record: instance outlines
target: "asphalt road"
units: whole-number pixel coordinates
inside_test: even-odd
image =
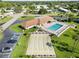
[[[0,49],[4,47],[9,47],[12,48],[13,50],[17,42],[13,44],[6,43],[8,40],[11,40],[11,38],[14,38],[14,40],[17,40],[18,42],[19,38],[20,38],[21,33],[18,33],[19,34],[19,36],[16,36],[16,34],[13,34],[14,32],[11,31],[7,29],[6,31],[4,31],[4,33],[5,35],[4,35],[4,38],[2,39],[2,41],[0,41]],[[12,51],[7,53],[2,53],[2,52],[0,52],[0,58],[9,58]],[[15,37],[12,36],[15,35]],[[17,37],[15,38],[15,37]]]
[[[4,24],[2,25],[1,26],[4,32],[10,25],[11,25],[20,17],[24,14],[21,13],[19,14],[17,14],[13,15],[13,18]]]

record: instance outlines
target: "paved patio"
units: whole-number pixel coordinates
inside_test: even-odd
[[[29,55],[37,57],[51,57],[55,58],[56,57],[54,49],[51,45],[51,40],[49,34],[40,32],[35,32],[31,34],[28,44],[28,49],[27,47],[26,55]],[[47,44],[48,42],[49,44]],[[50,46],[48,45],[50,44]]]

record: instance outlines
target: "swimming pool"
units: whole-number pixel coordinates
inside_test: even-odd
[[[50,30],[54,30],[55,31],[62,27],[63,25],[57,23],[53,25],[52,25],[49,27],[47,28]]]

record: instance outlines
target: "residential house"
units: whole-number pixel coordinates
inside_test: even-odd
[[[70,10],[60,7],[59,6],[59,10],[62,12],[72,12]]]

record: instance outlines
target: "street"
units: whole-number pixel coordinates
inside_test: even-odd
[[[3,31],[5,30],[11,25],[20,17],[24,14],[20,13],[20,14],[11,15],[14,17],[12,19],[1,26]]]

